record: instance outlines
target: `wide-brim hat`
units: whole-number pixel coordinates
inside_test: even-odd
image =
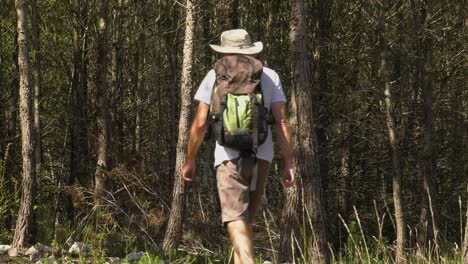
[[[231,53],[238,54],[251,55],[256,54],[262,51],[263,47],[262,42],[258,42],[252,43],[249,34],[243,29],[236,29],[232,30],[224,31],[221,35],[221,45],[209,45],[215,52],[222,53]]]

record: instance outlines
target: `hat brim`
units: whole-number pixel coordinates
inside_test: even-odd
[[[228,54],[229,53],[238,54],[251,55],[259,53],[263,50],[263,43],[261,42],[254,42],[251,47],[246,48],[234,47],[224,47],[217,45],[209,45],[215,52]]]

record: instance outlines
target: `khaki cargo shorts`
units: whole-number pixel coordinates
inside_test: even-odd
[[[254,159],[243,158],[241,172],[239,175],[239,159],[229,160],[225,161],[218,165],[216,174],[218,193],[220,200],[222,216],[222,222],[225,224],[232,221],[239,220],[243,220],[249,222],[253,222],[255,216],[261,205],[270,163],[268,161],[257,159],[257,180],[255,186],[255,190],[251,192],[251,185],[252,173],[255,163]]]

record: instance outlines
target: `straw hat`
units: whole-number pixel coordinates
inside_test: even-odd
[[[262,42],[258,42],[252,43],[248,33],[243,29],[236,29],[232,30],[224,31],[221,35],[221,45],[209,45],[215,52],[222,53],[229,53],[251,55],[256,54],[262,51],[263,47]]]

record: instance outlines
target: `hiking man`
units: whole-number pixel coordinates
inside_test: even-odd
[[[195,159],[199,148],[204,139],[208,126],[212,126],[216,138],[215,163],[218,192],[221,204],[222,220],[227,229],[234,251],[235,264],[254,263],[252,224],[260,207],[270,164],[274,155],[270,123],[266,124],[270,112],[274,123],[275,133],[279,143],[284,163],[282,182],[285,187],[295,186],[295,177],[292,168],[292,153],[290,133],[287,126],[285,104],[286,100],[278,74],[274,71],[265,67],[251,55],[258,54],[263,48],[263,44],[259,42],[252,43],[247,32],[241,29],[224,31],[221,36],[221,45],[209,45],[213,50],[221,55],[221,59],[216,62],[215,68],[207,73],[195,96],[199,103],[191,129],[187,151],[187,160],[182,170],[183,179],[189,182],[193,181],[195,174]]]

